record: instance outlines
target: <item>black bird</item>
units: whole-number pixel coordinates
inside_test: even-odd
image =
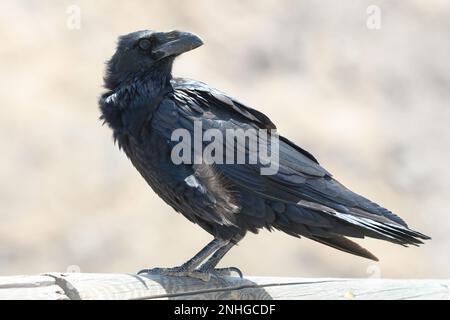
[[[402,219],[388,210],[351,191],[334,179],[332,175],[322,167],[312,155],[284,137],[279,136],[279,169],[274,175],[261,175],[262,163],[253,164],[187,163],[175,164],[171,157],[172,150],[178,142],[171,139],[173,130],[183,128],[192,133],[194,129],[194,121],[202,121],[202,131],[213,128],[223,132],[228,129],[277,129],[267,116],[243,104],[234,98],[203,83],[193,80],[171,77],[172,65],[176,57],[203,44],[200,38],[193,34],[179,31],[163,32],[145,30],[131,33],[119,38],[116,52],[108,62],[104,83],[106,91],[99,100],[103,120],[112,128],[114,139],[146,181],[162,199],[192,222],[197,224],[213,236],[213,240],[191,259],[179,267],[146,269],[141,272],[180,276],[190,276],[208,280],[212,274],[224,274],[234,270],[242,276],[238,268],[215,269],[222,257],[249,232],[257,233],[260,228],[277,229],[298,238],[302,236],[346,252],[377,261],[377,257],[346,237],[363,238],[367,236],[388,241],[405,246],[422,244],[421,240],[431,238],[416,231],[411,230]],[[247,156],[252,152],[245,144],[244,151]],[[232,152],[237,153],[237,143]]]

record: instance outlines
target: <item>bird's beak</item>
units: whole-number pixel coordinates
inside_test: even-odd
[[[168,41],[162,44],[153,50],[153,53],[160,59],[170,56],[175,56],[194,49],[202,45],[203,41],[197,36],[191,33],[184,32],[173,31],[166,34],[168,39]]]

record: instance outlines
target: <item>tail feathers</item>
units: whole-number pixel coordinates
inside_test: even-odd
[[[344,221],[356,227],[360,230],[367,236],[374,238],[381,239],[405,246],[412,245],[417,246],[424,243],[420,240],[428,240],[432,238],[413,230],[412,230],[405,226],[394,223],[384,223],[367,218],[346,214],[336,213],[335,216],[339,219]]]
[[[378,258],[366,249],[362,247],[358,244],[342,236],[328,237],[324,237],[312,236],[308,238],[342,251],[355,255],[366,258],[371,260],[378,261]]]

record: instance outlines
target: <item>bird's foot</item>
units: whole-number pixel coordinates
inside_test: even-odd
[[[199,271],[211,274],[212,275],[218,277],[228,276],[232,276],[233,273],[235,273],[241,278],[243,278],[243,274],[241,270],[236,267],[216,268],[213,269],[200,267]]]
[[[199,279],[206,282],[210,280],[211,275],[209,272],[205,272],[198,270],[191,270],[178,266],[180,267],[166,268],[160,268],[144,269],[138,272],[138,275],[144,274],[157,275],[167,276],[180,277],[189,277]]]
[[[225,276],[231,276],[233,272],[237,273],[241,279],[243,276],[242,272],[236,267],[222,268],[211,269],[201,268],[193,270],[189,270],[181,266],[178,267],[168,268],[160,268],[144,269],[138,272],[138,275],[144,274],[157,275],[179,277],[189,277],[201,280],[207,282],[211,279],[211,275],[218,278]]]

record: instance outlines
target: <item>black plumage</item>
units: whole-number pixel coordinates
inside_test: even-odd
[[[281,230],[293,236],[299,237],[303,236],[346,252],[376,260],[376,256],[345,237],[363,238],[367,236],[403,245],[417,245],[429,237],[410,229],[403,220],[391,212],[346,188],[324,169],[312,155],[284,137],[280,137],[279,152],[279,171],[273,175],[260,175],[261,164],[175,164],[171,159],[171,151],[177,142],[170,140],[174,129],[183,128],[193,133],[194,121],[202,121],[203,130],[214,128],[224,133],[227,129],[275,129],[275,126],[267,116],[243,104],[226,94],[197,81],[172,77],[171,71],[174,60],[178,55],[202,45],[201,39],[192,34],[175,31],[165,33],[146,30],[136,32],[120,37],[116,52],[107,65],[107,71],[104,79],[106,91],[99,100],[103,120],[113,129],[114,138],[146,181],[161,198],[176,210],[211,234],[216,238],[195,257],[180,267],[168,269],[154,269],[150,271],[172,274],[200,276],[211,273],[222,256],[249,231],[255,233],[262,228]],[[211,258],[204,262],[211,253]]]

